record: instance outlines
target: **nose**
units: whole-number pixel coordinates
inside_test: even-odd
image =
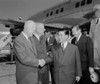
[[[45,31],[47,29],[44,28],[43,30]]]

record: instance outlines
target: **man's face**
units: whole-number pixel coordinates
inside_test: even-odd
[[[37,27],[37,31],[40,36],[44,35],[44,33],[45,29],[43,24],[39,24],[38,29]]]
[[[77,27],[73,27],[72,32],[72,34],[76,37],[78,37],[79,33],[79,29],[78,31]]]
[[[69,35],[65,35],[65,31],[60,31],[59,34],[59,42],[62,43],[63,43],[67,40],[68,36]]]
[[[95,17],[100,18],[100,10],[97,10],[95,13]]]
[[[51,34],[50,32],[45,32],[45,37],[48,38],[52,35]]]

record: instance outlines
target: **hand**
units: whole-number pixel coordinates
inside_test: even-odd
[[[81,77],[80,76],[76,76],[76,81],[79,82]]]
[[[89,70],[90,74],[94,73],[94,68],[90,67],[89,66]]]
[[[40,59],[39,62],[40,67],[43,67],[45,64],[45,60],[44,59]]]

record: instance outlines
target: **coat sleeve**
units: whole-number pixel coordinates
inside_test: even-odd
[[[46,64],[51,63],[53,60],[52,56],[52,52],[50,52],[46,58],[46,60],[45,58]]]
[[[86,47],[87,45],[87,51],[89,63],[89,67],[94,67],[94,51],[93,42],[91,38],[89,37],[87,37],[87,42]]]
[[[19,61],[24,64],[30,66],[34,67],[38,67],[39,63],[39,61],[33,53],[31,54],[25,53],[28,51],[26,51],[24,46],[25,46],[21,40],[17,39],[15,39],[14,44],[14,48],[15,54],[16,54]],[[30,55],[31,55],[31,56],[30,57]]]
[[[75,51],[76,61],[76,76],[82,76],[82,72],[81,63],[79,51],[77,46],[76,48],[76,53]]]
[[[93,19],[90,24],[90,28],[89,35],[93,40],[94,37],[94,31],[95,25],[94,27],[95,24]]]

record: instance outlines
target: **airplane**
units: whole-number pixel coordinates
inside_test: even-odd
[[[70,28],[75,25],[82,25],[82,27],[87,27],[87,26],[89,27],[91,19],[93,18],[95,11],[93,11],[93,9],[95,5],[100,3],[100,0],[70,0],[66,1],[66,0],[62,2],[57,4],[52,7],[45,10],[41,11],[40,12],[33,15],[29,18],[26,20],[33,20],[37,22],[41,22],[44,23],[46,28],[52,28],[50,29],[54,28],[52,29],[57,28],[57,29],[59,28],[63,28],[65,27]],[[13,31],[14,34],[20,30],[22,30],[24,23],[24,22],[12,20],[13,19],[0,19],[0,24],[4,24],[6,28],[7,27],[12,29],[10,30]]]
[[[41,22],[45,23],[45,26],[48,27],[61,27],[59,28],[67,27],[71,27],[75,25],[82,25],[86,24],[85,25],[84,27],[89,26],[89,22],[91,21],[92,17],[94,17],[95,10],[94,12],[93,9],[95,5],[100,3],[100,0],[67,0],[69,1],[65,1],[54,6],[38,13],[34,15],[27,19],[29,20],[33,20],[37,22]]]
[[[4,31],[6,32],[0,32],[0,35],[2,35],[2,38],[0,40],[0,45],[1,43],[0,48],[0,57],[6,57],[9,53],[10,55],[10,48],[9,50],[10,46],[10,42],[13,40],[11,38],[13,37],[11,36],[9,31]]]

